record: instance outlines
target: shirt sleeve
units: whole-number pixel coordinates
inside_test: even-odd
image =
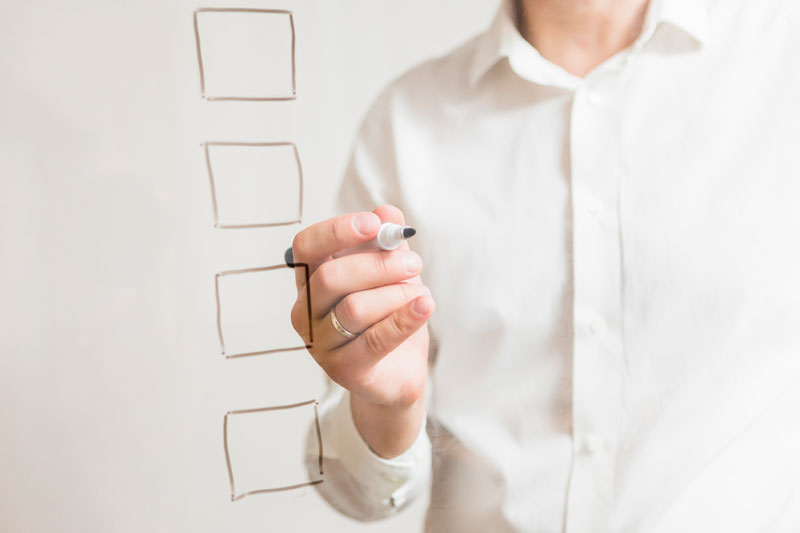
[[[404,453],[391,459],[384,459],[373,452],[360,435],[352,417],[349,392],[331,382],[329,392],[321,404],[319,410],[323,457],[323,482],[315,486],[319,492],[334,508],[349,516],[362,521],[376,520],[392,515],[407,505],[427,488],[431,469],[431,445],[423,422],[415,442]],[[390,92],[386,91],[377,99],[363,121],[339,191],[336,209],[341,213],[372,210],[379,205],[389,203],[403,209],[398,183],[390,111]],[[315,428],[310,428],[307,443],[306,464],[311,478],[319,478],[319,446]]]
[[[423,422],[417,437],[411,446],[400,455],[391,459],[384,459],[373,452],[360,435],[351,414],[349,392],[332,383],[330,393],[322,403],[319,410],[323,457],[323,482],[315,486],[320,494],[337,510],[357,520],[370,521],[391,516],[406,506],[426,489],[430,476],[431,446]],[[306,464],[310,477],[319,477],[319,449],[316,429],[312,427],[309,432],[307,441]]]

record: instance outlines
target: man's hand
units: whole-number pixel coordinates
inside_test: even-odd
[[[424,326],[434,310],[434,302],[428,289],[421,282],[418,275],[422,269],[422,259],[404,243],[397,250],[360,253],[333,258],[334,254],[374,239],[382,222],[404,223],[403,213],[393,206],[380,206],[372,212],[355,213],[332,218],[313,225],[297,234],[292,245],[294,261],[309,265],[309,284],[305,284],[305,276],[297,272],[298,297],[292,312],[292,326],[310,345],[306,291],[310,291],[311,312],[314,340],[310,353],[332,379],[351,392],[351,405],[356,425],[366,441],[376,453],[385,457],[397,456],[411,444],[418,433],[424,412],[424,391],[427,378],[428,332]],[[348,340],[334,328],[329,316],[332,308],[341,326],[358,336]]]

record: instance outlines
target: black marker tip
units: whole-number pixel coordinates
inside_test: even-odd
[[[415,235],[417,231],[413,228],[409,227],[404,227],[402,231],[403,238],[407,239]]]
[[[286,251],[284,257],[286,263],[288,267],[294,268],[294,264],[293,251],[291,247],[289,247]]]

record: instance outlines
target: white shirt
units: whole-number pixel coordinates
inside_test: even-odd
[[[448,55],[418,67],[388,87],[366,118],[341,192],[342,211],[369,210],[384,202],[399,206],[418,233],[411,242],[425,262],[423,277],[438,305],[429,327],[438,347],[428,398],[433,451],[424,432],[402,457],[384,461],[369,451],[352,423],[347,396],[336,390],[321,411],[328,471],[319,489],[335,506],[362,520],[388,516],[427,486],[431,457],[434,472],[428,531],[707,532],[800,531],[800,58],[800,2],[791,0],[653,0],[640,39],[581,80],[541,57],[518,33],[505,6],[487,32]]]

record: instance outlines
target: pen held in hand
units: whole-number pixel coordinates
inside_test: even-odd
[[[400,246],[401,243],[416,234],[416,230],[412,227],[391,223],[384,223],[381,226],[375,238],[361,245],[341,251],[332,256],[336,258],[361,252],[384,250],[393,250]],[[286,251],[284,257],[286,264],[290,267],[294,267],[294,261],[292,249],[290,246]]]

